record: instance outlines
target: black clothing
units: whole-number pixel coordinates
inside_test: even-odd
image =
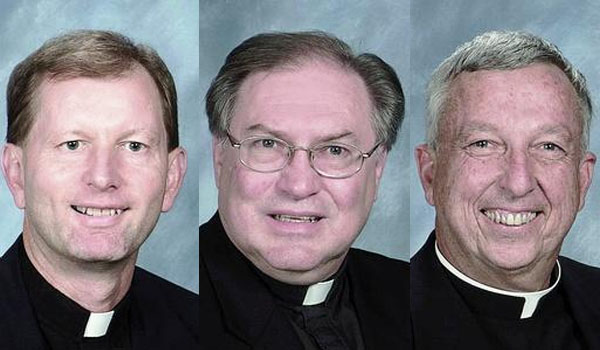
[[[73,301],[49,284],[35,268],[27,256],[22,241],[18,248],[24,283],[29,295],[29,299],[33,310],[48,348],[64,350],[74,350],[101,349],[122,350],[131,349],[129,334],[129,321],[130,299],[128,293],[124,298],[115,308],[115,312],[106,335],[92,338],[84,338],[85,327],[88,321],[90,312]]]
[[[408,264],[376,254],[352,248],[346,258],[345,267],[336,274],[335,282],[324,304],[313,307],[293,306],[294,301],[299,302],[305,291],[300,288],[297,292],[282,292],[288,296],[282,297],[281,287],[274,291],[272,284],[256,273],[255,268],[233,245],[225,233],[217,213],[211,220],[200,227],[200,294],[203,328],[207,331],[201,342],[208,349],[236,349],[294,350],[318,348],[312,337],[307,338],[301,332],[312,333],[311,327],[324,325],[318,321],[304,322],[305,329],[300,329],[305,318],[323,318],[323,307],[328,307],[330,302],[343,315],[354,314],[357,322],[353,323],[350,315],[348,323],[331,327],[327,324],[328,330],[340,330],[347,335],[326,337],[325,342],[341,338],[346,341],[358,332],[359,337],[349,341],[358,344],[362,341],[365,349],[410,349],[410,327],[408,311]],[[322,329],[315,332],[322,335],[328,332]],[[347,321],[346,316],[339,316],[343,323]],[[282,305],[282,299],[287,299],[286,306]],[[308,338],[312,343],[306,343]]]
[[[600,349],[599,327],[595,321],[600,313],[600,304],[597,300],[587,305],[581,303],[589,300],[594,293],[581,288],[583,283],[591,283],[590,287],[600,285],[600,269],[592,268],[565,258],[559,258],[562,269],[562,276],[557,286],[541,299],[533,315],[529,318],[520,319],[524,298],[496,294],[476,287],[451,274],[441,263],[435,253],[435,235],[431,234],[427,242],[411,260],[411,315],[413,326],[413,341],[416,350],[441,349],[546,349]]]
[[[360,330],[360,326],[353,303],[350,297],[345,263],[336,274],[327,279],[334,279],[334,283],[324,302],[316,305],[302,305],[309,286],[291,285],[276,280],[258,270],[246,259],[249,265],[265,283],[275,298],[276,303],[281,307],[291,321],[299,337],[307,350],[319,349],[324,348],[334,350],[363,350],[364,346]]]
[[[110,328],[119,326],[126,318],[128,321],[130,349],[140,350],[155,349],[199,349],[199,307],[197,295],[173,284],[140,268],[136,267],[128,295],[116,308],[108,333],[112,335],[115,331],[115,342],[124,339],[117,334],[120,330]],[[53,343],[70,336],[81,335],[82,312],[64,299],[60,305],[48,306],[44,309],[39,308],[44,302],[34,301],[30,298],[43,298],[46,302],[59,296],[46,294],[50,289],[43,287],[39,290],[31,291],[27,287],[41,286],[40,281],[35,281],[35,275],[25,271],[28,262],[23,262],[19,252],[23,238],[19,238],[0,260],[0,348],[15,350],[43,350],[50,349],[46,336]],[[73,320],[73,327],[65,326],[52,327],[52,323],[60,320],[59,315],[52,315],[52,311],[64,307],[70,308],[68,316],[77,315]],[[81,349],[102,349],[102,347],[94,347],[94,340],[85,338],[87,345]],[[109,339],[95,339],[101,342]],[[130,311],[121,314],[126,308]]]

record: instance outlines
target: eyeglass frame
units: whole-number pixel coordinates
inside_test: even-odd
[[[276,137],[266,136],[250,136],[244,139],[238,141],[228,132],[226,132],[227,137],[230,142],[231,146],[240,151],[242,143],[252,139],[270,138],[285,145],[288,151],[287,161],[280,167],[274,170],[266,171],[258,170],[251,167],[242,160],[241,153],[239,151],[238,158],[240,163],[250,170],[260,173],[272,173],[280,171],[287,167],[293,158],[296,150],[302,150],[308,153],[309,166],[321,177],[333,179],[343,179],[351,177],[360,171],[363,167],[365,159],[370,158],[374,153],[383,143],[382,141],[376,143],[370,151],[364,152],[356,146],[343,143],[337,143],[337,144],[351,147],[360,152],[360,164],[356,170],[348,175],[340,176],[333,176],[325,174],[315,168],[313,161],[315,153],[313,147],[305,147],[292,145],[285,141]],[[319,144],[315,146],[326,145],[324,144]]]

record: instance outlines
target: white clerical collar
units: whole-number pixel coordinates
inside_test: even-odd
[[[559,262],[557,259],[558,274],[556,280],[550,287],[543,290],[532,292],[516,292],[503,290],[480,283],[467,276],[454,267],[442,254],[439,249],[436,240],[435,245],[435,253],[442,265],[455,276],[465,282],[475,287],[494,293],[507,296],[524,298],[525,300],[520,318],[523,319],[530,318],[536,310],[539,300],[551,291],[556,287],[561,277],[561,267]]]
[[[107,312],[101,313],[90,313],[85,329],[84,333],[84,337],[100,337],[106,334],[113,316],[115,310]]]
[[[319,282],[315,284],[309,286],[306,292],[302,305],[307,306],[316,305],[324,302],[326,299],[333,285],[334,281],[333,279],[327,281]]]

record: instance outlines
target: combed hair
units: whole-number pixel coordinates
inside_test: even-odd
[[[206,109],[211,133],[220,138],[226,137],[232,119],[237,95],[244,80],[253,73],[268,71],[279,68],[298,66],[313,59],[330,61],[359,75],[365,84],[374,107],[370,122],[378,139],[389,151],[395,142],[404,114],[404,97],[400,82],[393,68],[377,56],[368,52],[356,56],[345,42],[329,34],[318,31],[288,33],[280,32],[258,34],[244,41],[230,52],[208,91],[206,97]]]
[[[20,145],[26,141],[35,119],[35,108],[38,89],[44,80],[59,81],[82,77],[92,78],[121,77],[140,67],[146,70],[154,81],[161,98],[164,125],[167,133],[169,152],[178,146],[177,96],[174,81],[166,65],[153,49],[144,45],[137,45],[124,35],[112,31],[82,30],[67,33],[49,40],[16,66],[12,72],[7,88],[7,142]]]
[[[581,116],[582,134],[582,150],[586,150],[589,142],[589,133],[592,116],[592,103],[584,75],[575,68],[563,55],[555,45],[535,35],[524,32],[500,31],[491,31],[480,35],[468,42],[458,47],[454,53],[440,64],[433,73],[427,88],[427,111],[426,115],[427,129],[427,143],[434,151],[437,147],[437,143],[441,118],[448,110],[450,87],[455,78],[462,72],[472,72],[482,70],[511,70],[521,68],[536,63],[548,63],[556,66],[563,71],[575,90],[579,109],[577,113]]]

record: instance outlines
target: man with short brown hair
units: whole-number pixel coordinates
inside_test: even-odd
[[[206,104],[213,141],[214,172],[219,192],[218,212],[200,228],[201,300],[208,330],[205,343],[225,349],[400,349],[409,347],[408,296],[408,263],[350,247],[365,225],[376,196],[388,153],[394,143],[404,112],[404,100],[400,83],[393,69],[377,56],[370,54],[355,55],[343,41],[323,32],[258,33],[232,50],[207,93]]]
[[[185,150],[178,145],[176,92],[171,74],[156,52],[149,47],[137,45],[118,33],[102,31],[76,31],[50,40],[19,64],[12,73],[8,87],[8,122],[7,141],[2,154],[2,170],[16,205],[24,211],[23,233],[0,261],[0,345],[12,349],[161,349],[171,347],[193,349],[197,347],[199,328],[198,300],[196,295],[135,266],[139,248],[153,229],[160,213],[170,209],[181,186],[187,165]]]

